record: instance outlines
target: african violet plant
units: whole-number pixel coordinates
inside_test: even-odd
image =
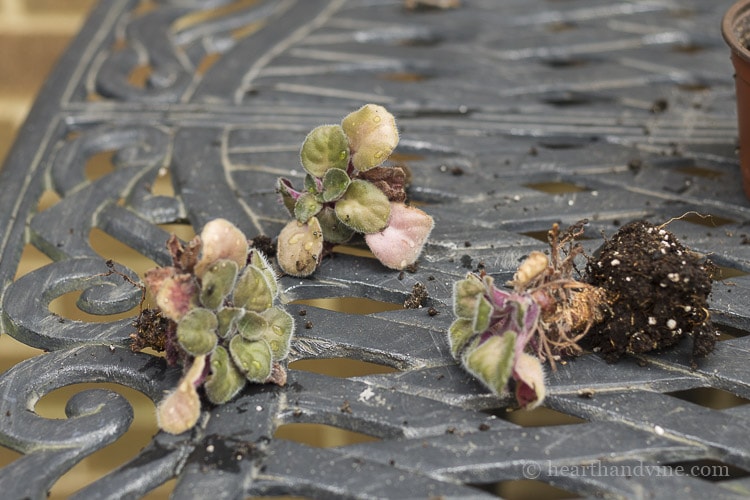
[[[303,190],[295,190],[288,179],[279,178],[278,189],[284,204],[294,219],[283,228],[278,238],[277,255],[279,265],[285,273],[295,276],[307,276],[313,273],[319,264],[323,253],[335,245],[346,243],[356,234],[363,234],[368,247],[381,263],[392,269],[404,269],[416,261],[434,224],[430,216],[418,209],[405,204],[406,196],[407,173],[403,168],[384,164],[398,144],[399,136],[394,117],[382,106],[368,104],[344,118],[340,125],[323,125],[313,129],[305,139],[300,154],[302,166],[306,172]]]
[[[491,276],[471,274],[454,285],[454,312],[457,318],[449,329],[450,350],[466,369],[497,394],[503,394],[513,379],[519,405],[530,409],[542,403],[545,392],[542,362],[548,360],[554,370],[556,359],[582,353],[581,343],[604,355],[608,361],[615,361],[624,354],[640,354],[673,346],[688,335],[693,337],[692,367],[696,367],[696,358],[705,356],[714,349],[717,333],[711,321],[707,300],[711,290],[711,270],[714,266],[705,256],[682,245],[665,227],[671,220],[657,227],[645,221],[635,221],[623,226],[591,256],[585,255],[583,247],[574,239],[582,234],[586,220],[579,221],[562,234],[555,223],[549,232],[550,254],[534,251],[522,262],[510,283],[512,291],[495,288]],[[577,257],[585,257],[586,272],[579,280],[573,277],[578,273],[574,262]]]
[[[239,229],[223,218],[207,222],[201,234],[184,247],[173,235],[168,244],[173,257],[173,266],[154,268],[146,273],[145,282],[157,305],[159,321],[141,322],[134,344],[163,347],[170,365],[183,364],[185,372],[176,389],[164,398],[157,408],[159,428],[177,434],[194,427],[200,414],[200,399],[197,388],[202,387],[208,400],[215,404],[222,404],[232,399],[248,382],[286,384],[286,371],[281,363],[288,355],[294,327],[294,318],[274,303],[278,293],[275,273],[262,254],[249,247],[247,239]]]
[[[457,318],[449,329],[449,340],[452,355],[461,362],[465,369],[496,394],[504,394],[510,378],[515,380],[517,401],[522,407],[533,408],[542,402],[545,396],[544,375],[542,365],[536,356],[525,352],[526,347],[538,327],[540,307],[530,296],[501,290],[494,286],[492,277],[487,275],[479,276],[470,272],[465,279],[454,284],[454,312]]]
[[[606,306],[606,292],[600,288],[573,278],[575,257],[583,254],[583,248],[573,240],[583,232],[582,226],[588,221],[582,221],[568,229],[561,237],[557,223],[549,232],[550,257],[539,251],[531,252],[519,267],[510,283],[512,290],[503,290],[496,287],[491,276],[469,273],[466,278],[454,284],[454,313],[457,318],[449,328],[449,342],[453,356],[460,361],[464,368],[496,394],[504,394],[513,379],[517,402],[521,407],[532,409],[542,403],[546,393],[542,361],[548,360],[554,369],[556,359],[566,355],[579,354],[582,350],[578,343],[592,327],[603,319]]]

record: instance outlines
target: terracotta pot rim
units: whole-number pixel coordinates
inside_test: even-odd
[[[745,19],[748,34],[750,35],[750,0],[739,0],[727,10],[722,20],[721,29],[723,38],[732,50],[734,54],[749,62],[750,62],[750,50],[742,43],[737,35],[737,28]],[[750,42],[750,36],[747,41]]]

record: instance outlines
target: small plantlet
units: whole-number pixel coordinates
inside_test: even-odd
[[[593,325],[603,318],[601,307],[605,307],[603,290],[574,279],[575,266],[574,261],[584,250],[574,239],[583,232],[584,220],[561,235],[556,223],[549,232],[551,259],[541,252],[532,252],[520,265],[511,283],[513,290],[502,290],[494,286],[494,280],[483,272],[479,275],[471,273],[454,285],[454,313],[457,317],[449,330],[449,340],[453,356],[470,372],[498,396],[506,392],[511,381],[515,386],[516,400],[521,407],[531,409],[541,404],[545,397],[544,372],[541,362],[548,359],[553,367],[560,356],[578,354],[581,350],[577,343]]]
[[[431,217],[419,209],[406,205],[407,172],[402,167],[383,165],[398,144],[399,136],[394,117],[382,106],[368,104],[344,118],[340,125],[322,125],[311,131],[304,142],[300,153],[301,163],[306,173],[303,190],[296,190],[288,179],[280,178],[277,187],[285,206],[294,218],[280,232],[277,245],[278,264],[285,273],[298,277],[308,276],[316,270],[324,253],[335,245],[346,243],[357,234],[362,234],[375,257],[384,265],[393,269],[402,270],[415,263],[434,224]]]
[[[515,385],[516,400],[521,407],[532,408],[543,402],[545,392],[542,362],[549,361],[553,368],[561,357],[581,354],[585,345],[604,355],[607,360],[614,361],[624,354],[637,354],[673,346],[686,334],[693,335],[693,360],[712,351],[716,341],[716,333],[710,321],[707,302],[711,289],[711,262],[685,247],[665,227],[638,221],[625,225],[592,256],[585,256],[582,246],[575,242],[587,221],[582,220],[561,234],[556,223],[549,232],[550,256],[534,251],[522,262],[509,285],[513,287],[512,291],[498,289],[489,275],[472,273],[454,285],[454,312],[457,318],[448,330],[451,351],[467,370],[498,395],[506,393],[509,385]],[[587,264],[585,277],[576,280],[575,259],[584,255]]]
[[[184,374],[176,389],[165,397],[156,409],[160,428],[174,435],[193,428],[200,416],[200,387],[210,403],[221,404],[232,399],[248,382],[286,384],[286,371],[281,362],[288,356],[294,328],[294,318],[275,304],[278,293],[275,273],[263,255],[249,245],[244,233],[223,218],[207,222],[201,234],[184,247],[173,235],[168,243],[173,259],[173,266],[153,269],[145,274],[146,287],[155,300],[158,310],[144,310],[137,323],[138,333],[133,336],[133,348],[137,350],[147,347],[165,350],[168,365],[182,364]]]

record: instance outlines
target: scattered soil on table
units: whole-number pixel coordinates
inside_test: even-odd
[[[143,309],[133,323],[138,332],[130,335],[131,341],[130,347],[135,352],[139,352],[144,349],[151,348],[159,352],[165,351],[166,340],[164,332],[168,327],[170,320],[162,315],[158,309]]]
[[[407,309],[416,309],[422,307],[423,302],[428,298],[428,293],[426,287],[420,282],[416,282],[413,286],[411,294],[407,298],[404,302],[403,306]]]
[[[252,248],[256,248],[259,252],[264,253],[266,257],[270,258],[276,255],[276,245],[274,241],[269,237],[265,235],[259,235],[249,241]]]
[[[644,221],[635,221],[624,226],[587,261],[587,281],[591,284],[603,288],[607,293],[609,308],[603,321],[593,326],[585,340],[587,345],[602,353],[608,361],[613,361],[625,354],[637,354],[669,347],[677,343],[686,334],[693,335],[693,358],[703,356],[713,350],[716,340],[716,331],[710,321],[707,300],[711,290],[711,273],[714,266],[709,260],[683,246],[672,233],[663,228]]]

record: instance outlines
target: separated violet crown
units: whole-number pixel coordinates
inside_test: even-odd
[[[175,391],[166,396],[156,410],[160,428],[175,435],[193,427],[200,415],[200,401],[197,388],[202,386],[209,401],[220,405],[233,398],[248,382],[286,384],[286,370],[280,362],[288,356],[294,325],[294,318],[274,303],[279,292],[273,269],[261,253],[249,247],[246,237],[239,229],[223,218],[207,222],[201,234],[184,247],[173,237],[168,244],[174,259],[174,266],[152,269],[145,274],[146,285],[155,300],[162,317],[168,320],[163,332],[163,342],[169,364],[181,363],[186,370]]]
[[[346,243],[356,234],[363,234],[368,247],[382,264],[393,269],[404,269],[416,261],[434,224],[432,218],[421,210],[405,205],[407,174],[402,167],[383,165],[398,144],[399,136],[394,117],[382,106],[368,104],[344,118],[340,125],[322,125],[311,131],[303,143],[300,154],[302,166],[307,174],[301,191],[295,190],[288,179],[279,178],[278,189],[285,206],[294,218],[282,230],[278,238],[277,255],[279,265],[285,273],[299,277],[311,275],[318,266],[324,251],[335,245]]]

